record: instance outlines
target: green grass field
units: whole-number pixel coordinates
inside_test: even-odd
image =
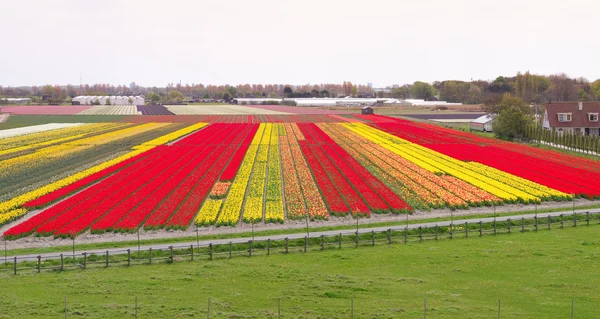
[[[89,123],[112,122],[118,122],[127,116],[121,115],[11,115],[5,123],[0,123],[0,130],[36,125],[52,123]]]
[[[355,297],[355,318],[423,318],[423,299],[427,298],[429,318],[496,318],[498,298],[502,300],[502,318],[569,318],[571,311],[571,300],[575,299],[575,318],[593,318],[598,314],[600,298],[600,240],[597,227],[593,226],[477,238],[434,241],[406,245],[397,244],[293,254],[168,264],[22,275],[0,275],[2,286],[0,293],[0,318],[55,318],[63,316],[63,298],[67,295],[69,317],[96,318],[134,318],[134,300],[139,297],[139,318],[174,318],[187,317],[206,318],[207,299],[211,296],[211,318],[277,318],[277,298],[281,297],[282,318],[350,318],[351,297]]]

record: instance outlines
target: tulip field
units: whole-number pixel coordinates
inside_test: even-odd
[[[346,216],[367,218],[373,214],[399,215],[445,208],[457,209],[518,203],[532,204],[544,201],[567,201],[577,197],[600,198],[600,166],[597,161],[483,137],[427,124],[374,115],[318,115],[315,119],[328,117],[326,121],[311,122],[310,115],[277,115],[270,120],[256,121],[251,116],[231,117],[238,120],[211,120],[195,123],[150,122],[146,123],[102,123],[78,125],[0,139],[0,226],[5,224],[3,237],[17,238],[33,234],[41,236],[72,237],[83,233],[132,232],[139,230],[186,229],[192,225],[203,227],[219,227],[253,223],[283,223],[289,220],[327,220]],[[161,115],[164,110],[144,109],[144,113]]]

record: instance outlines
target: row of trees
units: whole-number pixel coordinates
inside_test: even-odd
[[[570,149],[585,152],[592,152],[600,155],[600,137],[593,135],[585,135],[581,133],[571,131],[567,132],[560,132],[553,130],[544,129],[539,125],[528,125],[525,131],[525,135],[529,140],[537,142],[545,142],[554,146],[558,145]]]
[[[548,75],[537,75],[527,72],[511,77],[500,76],[492,81],[477,80],[471,81],[448,80],[429,83],[418,81],[411,84],[389,86],[384,90],[375,90],[367,85],[354,84],[348,80],[340,84],[312,84],[301,85],[279,84],[265,84],[214,85],[169,83],[163,87],[148,87],[102,84],[75,86],[71,85],[61,86],[53,85],[25,87],[0,87],[0,97],[27,97],[36,98],[41,101],[65,101],[70,97],[81,95],[146,95],[152,92],[159,95],[163,100],[168,99],[171,91],[181,92],[185,98],[208,98],[217,99],[241,97],[261,97],[270,98],[293,97],[333,97],[344,96],[367,97],[390,97],[408,99],[442,100],[467,104],[477,104],[500,100],[505,93],[510,93],[521,98],[526,102],[569,101],[577,100],[592,101],[600,101],[600,80],[591,82],[584,78],[572,78],[563,73]],[[293,92],[285,92],[286,88]]]

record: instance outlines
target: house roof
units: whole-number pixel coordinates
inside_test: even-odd
[[[550,127],[565,127],[600,128],[600,121],[594,122],[589,122],[589,113],[600,113],[600,102],[582,102],[582,110],[580,111],[578,107],[578,102],[562,102],[558,103],[551,103],[545,105],[546,110]],[[569,122],[559,122],[557,113],[572,113],[572,120]]]
[[[490,114],[486,114],[471,121],[471,123],[475,123],[484,124],[489,122],[493,120],[493,116]]]

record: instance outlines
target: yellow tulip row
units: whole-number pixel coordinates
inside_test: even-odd
[[[199,226],[204,226],[211,225],[215,223],[223,202],[223,199],[217,199],[207,198],[201,208],[198,215],[195,220],[195,224]]]
[[[362,124],[343,124],[356,132],[391,150],[424,168],[437,173],[442,172],[459,178],[507,201],[514,201],[519,200],[527,202],[539,202],[541,198],[545,198],[539,190],[544,190],[544,186],[529,181],[525,184],[521,183],[520,178],[501,171],[488,169],[484,171],[480,166],[460,161],[422,146],[402,139],[387,133],[375,129]],[[434,169],[428,169],[429,166]]]
[[[548,187],[514,175],[507,176],[505,172],[489,166],[476,162],[470,162],[469,164],[489,176],[494,176],[494,178],[506,184],[523,190],[528,193],[545,200],[556,199],[568,199],[573,198],[573,196]]]
[[[269,153],[271,133],[274,125],[268,122],[265,126],[265,130],[263,138],[262,138],[252,170],[251,180],[247,190],[246,199],[243,212],[243,220],[246,222],[259,222],[263,220],[263,214],[265,182],[267,175],[267,162]]]
[[[69,185],[95,173],[138,155],[148,150],[149,149],[139,149],[139,148],[115,158],[97,165],[90,168],[67,177],[24,194],[7,201],[0,203],[0,214],[5,213],[15,208],[19,207],[25,203],[38,198],[56,190]],[[174,133],[179,132],[183,135],[187,134],[186,131],[181,130]]]
[[[169,123],[148,123],[111,132],[90,137],[79,139],[79,140],[43,148],[33,153],[5,160],[0,162],[0,171],[8,170],[15,171],[21,170],[37,163],[42,160],[50,158],[59,158],[73,153],[82,151],[93,147],[97,145],[113,142],[128,137],[146,132],[169,125]]]
[[[252,172],[252,170],[260,144],[264,134],[266,124],[261,123],[250,144],[238,171],[232,184],[229,193],[224,201],[222,210],[217,221],[217,224],[222,225],[235,225],[239,221],[241,209],[243,205],[246,192]]]
[[[26,214],[27,210],[24,208],[17,208],[19,209],[14,209],[7,212],[1,213],[0,214],[0,225],[3,225],[11,221],[19,218]]]
[[[133,149],[138,149],[142,148],[147,149],[153,148],[154,146],[163,145],[176,140],[185,136],[204,127],[208,125],[209,123],[200,122],[176,131],[157,138],[134,147]]]
[[[74,138],[83,134],[96,133],[101,131],[131,125],[127,123],[96,123],[94,124],[88,124],[41,132],[6,138],[0,139],[0,146],[1,154],[10,153],[23,150],[22,146],[30,148],[43,146],[64,141],[65,138],[69,137]],[[20,150],[12,150],[18,148]]]
[[[283,190],[281,168],[280,152],[279,145],[280,137],[280,132],[286,133],[282,124],[273,124],[273,128],[270,143],[270,148],[267,166],[268,166],[267,184],[266,193],[265,220],[267,222],[278,222],[282,223],[284,220]]]

